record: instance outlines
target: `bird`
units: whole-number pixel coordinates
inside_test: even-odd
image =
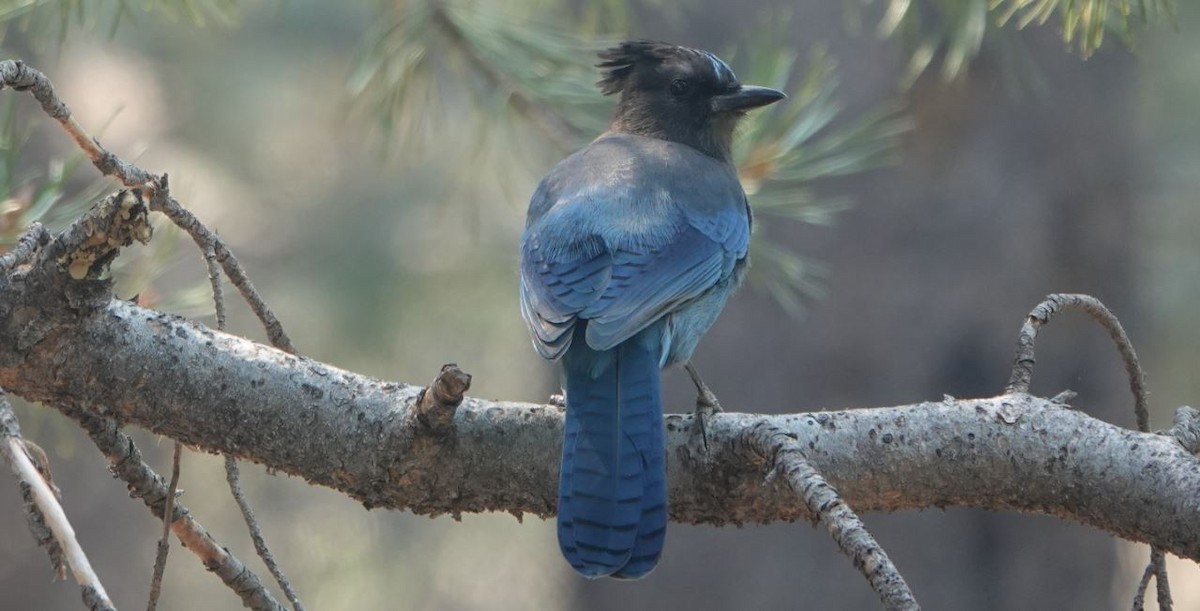
[[[619,97],[606,132],[553,167],[533,192],[520,245],[520,306],[538,354],[559,365],[566,410],[558,495],[557,532],[561,552],[575,571],[589,578],[639,579],[656,567],[664,546],[667,522],[666,458],[660,378],[663,367],[688,363],[700,339],[711,326],[746,272],[752,215],[731,155],[735,127],[746,112],[787,97],[780,90],[741,84],[728,64],[710,52],[657,41],[633,40],[600,52],[600,93]],[[702,398],[715,399],[695,374]]]

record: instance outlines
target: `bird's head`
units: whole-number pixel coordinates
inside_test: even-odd
[[[770,104],[787,96],[776,89],[741,84],[729,66],[710,52],[660,42],[629,41],[600,53],[602,77],[598,84],[604,95],[621,94],[610,129],[617,132],[631,133],[683,143],[719,159],[729,160],[736,121],[749,110]]]

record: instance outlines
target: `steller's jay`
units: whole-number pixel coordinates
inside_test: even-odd
[[[546,359],[560,361],[567,408],[558,502],[558,538],[563,555],[576,570],[587,577],[640,578],[653,569],[662,553],[667,519],[665,457],[660,368],[686,362],[742,278],[747,260],[751,214],[730,153],[735,125],[746,111],[784,98],[782,91],[740,84],[729,66],[711,53],[659,42],[631,41],[600,53],[602,77],[598,84],[603,94],[621,94],[609,131],[553,168],[533,193],[521,246],[521,308],[538,352]],[[712,396],[694,376],[703,399]]]

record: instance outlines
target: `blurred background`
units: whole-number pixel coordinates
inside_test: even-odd
[[[3,57],[23,59],[49,75],[82,124],[112,150],[154,172],[169,171],[174,195],[227,239],[303,354],[364,374],[423,385],[448,361],[474,374],[473,395],[541,403],[553,390],[554,372],[531,349],[517,306],[517,246],[528,196],[552,163],[602,131],[613,101],[592,89],[594,52],[613,40],[645,36],[710,49],[727,58],[744,82],[786,87],[789,104],[751,118],[738,145],[743,177],[758,215],[751,283],[735,297],[697,352],[697,364],[728,410],[771,413],[874,406],[997,394],[1006,381],[1017,330],[1025,314],[1048,292],[1086,292],[1102,299],[1124,322],[1149,374],[1155,428],[1167,428],[1175,406],[1198,400],[1200,347],[1200,212],[1193,195],[1200,186],[1200,5],[1147,0],[1126,24],[1115,1],[1099,16],[1058,10],[1103,3],[1045,2],[1048,20],[1024,3],[957,0],[522,1],[248,2],[225,0],[114,2],[0,0]],[[310,609],[876,609],[877,598],[824,531],[799,524],[726,528],[672,525],[664,560],[650,578],[634,583],[582,581],[560,559],[551,522],[495,514],[433,519],[364,508],[335,492],[245,465],[243,481],[276,555]],[[927,609],[1127,609],[1149,550],[1055,518],[952,509],[863,516]],[[144,605],[160,524],[110,476],[88,439],[53,409],[17,406],[25,436],[47,449],[70,520],[118,606]],[[32,218],[59,225],[113,185],[101,181],[27,95],[0,94],[0,236],[11,241]],[[1125,376],[1104,332],[1077,316],[1066,316],[1042,335],[1034,392],[1079,391],[1075,405],[1120,426],[1134,426]],[[150,246],[127,252],[116,271],[119,295],[213,323],[200,256],[165,227]],[[76,609],[80,590],[72,583],[52,583],[49,564],[25,527],[17,487],[0,481],[0,609]],[[217,538],[266,578],[226,488],[220,457],[189,453],[184,458],[182,501]],[[166,572],[161,609],[231,609],[240,602],[176,543]],[[1177,608],[1200,608],[1200,571],[1177,558],[1170,566]],[[689,411],[694,394],[684,374],[667,374],[668,411]],[[134,432],[153,466],[169,472],[170,440]],[[232,298],[231,331],[262,340],[253,318]]]

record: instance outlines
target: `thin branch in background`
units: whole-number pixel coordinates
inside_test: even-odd
[[[220,265],[217,259],[213,245],[209,244],[203,251],[204,258],[206,263],[207,273],[211,288],[217,326],[217,330],[226,331],[227,317]]]
[[[66,414],[80,424],[110,464],[113,474],[128,485],[131,497],[141,499],[154,515],[164,519],[169,491],[167,482],[143,461],[140,450],[128,436],[121,432],[115,421],[82,411],[64,410]],[[198,556],[207,570],[215,574],[240,597],[246,607],[257,610],[276,611],[284,609],[264,586],[256,575],[226,548],[218,543],[191,515],[186,506],[175,501],[169,521],[172,530],[184,546]]]
[[[25,442],[21,437],[18,422],[4,392],[0,388],[0,450],[22,487],[24,496],[27,489],[34,506],[26,509],[31,521],[45,525],[53,535],[58,552],[62,554],[74,577],[81,587],[85,603],[90,610],[110,610],[115,608],[77,539],[51,483],[43,475],[31,458]],[[55,559],[56,551],[52,546],[50,551],[54,564],[59,565],[62,559]],[[35,528],[35,538],[42,544],[42,538]]]
[[[245,521],[250,530],[250,534],[256,551],[275,579],[296,611],[304,611],[304,607],[294,589],[272,554],[265,541],[258,523],[240,485],[239,471],[237,461],[233,456],[225,455],[225,466],[228,483]]]
[[[0,87],[9,86],[20,91],[30,91],[41,104],[44,111],[58,122],[103,174],[117,178],[126,186],[133,187],[140,204],[143,192],[149,194],[150,209],[160,211],[191,236],[207,260],[218,311],[218,324],[223,330],[225,319],[223,296],[215,264],[219,264],[263,324],[273,346],[294,354],[294,347],[277,319],[253,287],[234,255],[218,237],[170,195],[167,175],[155,176],[107,151],[74,120],[68,107],[56,94],[50,81],[44,74],[18,61],[0,61]],[[172,507],[178,481],[178,470],[181,448],[177,442],[171,485],[159,494],[162,479],[136,457],[140,466],[128,474],[145,480],[141,485],[152,487],[156,497],[162,498],[163,507],[156,510],[164,519],[164,530],[174,530],[187,547],[195,549],[210,570],[215,572],[242,597],[245,604],[254,608],[272,609],[280,607],[254,575],[209,536],[182,511],[186,523],[182,526]],[[267,549],[239,486],[235,486],[234,494],[251,530],[256,548],[298,611],[302,608],[291,587]],[[125,438],[130,453],[137,453],[131,441],[116,429],[116,424],[80,415],[80,421],[109,458],[111,452],[121,452],[111,442]],[[155,608],[165,566],[166,546],[160,544],[148,608]],[[234,461],[230,484],[236,484],[237,470]],[[115,196],[117,201],[124,201],[123,193]],[[203,552],[194,548],[195,543],[204,548]]]
[[[1151,579],[1155,573],[1155,566],[1153,562],[1153,549],[1152,552],[1152,561],[1145,568],[1134,595],[1131,609],[1134,611],[1144,611],[1145,607],[1144,603],[1145,595]]]
[[[147,611],[155,611],[161,591],[161,585],[164,574],[170,546],[171,521],[164,518],[162,534],[157,546],[155,561],[153,570],[151,587],[147,605]],[[176,441],[173,450],[172,470],[164,512],[164,516],[170,516],[174,514],[175,498],[178,492],[182,452],[182,444]]]
[[[251,283],[246,273],[232,252],[219,237],[202,223],[175,199],[162,192],[155,192],[150,199],[150,209],[164,213],[174,224],[187,232],[203,253],[212,250],[217,261],[231,282],[239,291],[248,305],[263,325],[271,345],[295,355],[296,350],[281,324]]]
[[[763,420],[744,432],[743,440],[756,455],[766,459],[770,469],[768,478],[783,475],[787,484],[804,502],[813,516],[825,525],[841,550],[851,558],[856,568],[863,574],[889,611],[911,611],[920,609],[914,596],[903,578],[883,549],[869,533],[859,517],[841,498],[838,493],[808,461],[799,443],[785,431]]]
[[[294,347],[277,319],[251,284],[244,270],[223,241],[206,227],[189,211],[169,195],[166,175],[156,176],[106,150],[73,119],[70,109],[57,95],[50,80],[42,73],[19,61],[5,60],[0,62],[0,88],[9,87],[19,91],[29,91],[39,102],[46,113],[58,122],[102,173],[115,178],[127,187],[143,189],[149,196],[150,209],[163,213],[191,236],[203,252],[211,246],[232,284],[237,287],[255,314],[263,324],[273,345],[294,354]]]
[[[55,538],[53,533],[46,524],[43,514],[39,509],[33,497],[33,489],[27,482],[19,481],[24,505],[25,516],[32,534],[39,547],[45,548],[50,559],[55,578],[59,580],[66,580],[67,566],[62,547]],[[14,413],[8,404],[6,397],[0,397],[4,402],[0,408],[0,437],[6,438],[20,438],[20,430]],[[57,493],[56,497],[61,498]]]
[[[296,611],[303,611],[304,607],[293,587],[267,545],[260,526],[244,494],[240,481],[240,473],[236,458],[226,453],[224,460],[227,482],[247,526],[256,551]],[[211,242],[201,246],[211,287],[218,331],[225,331],[227,323],[226,307],[222,283],[221,268],[215,249],[216,244]],[[196,220],[198,226],[202,227]]]
[[[1096,298],[1081,294],[1051,294],[1035,307],[1026,318],[1019,333],[1017,350],[1012,371],[1005,392],[1027,394],[1032,378],[1034,365],[1036,361],[1034,351],[1037,334],[1040,327],[1050,322],[1059,311],[1074,309],[1084,311],[1105,329],[1116,346],[1128,376],[1130,389],[1134,397],[1134,409],[1137,428],[1140,432],[1151,432],[1148,407],[1148,393],[1144,371],[1129,338],[1116,316]],[[1156,581],[1158,602],[1161,610],[1170,611],[1172,604],[1163,549],[1152,545],[1150,560],[1134,599],[1134,609],[1141,607],[1149,575],[1154,574]]]

